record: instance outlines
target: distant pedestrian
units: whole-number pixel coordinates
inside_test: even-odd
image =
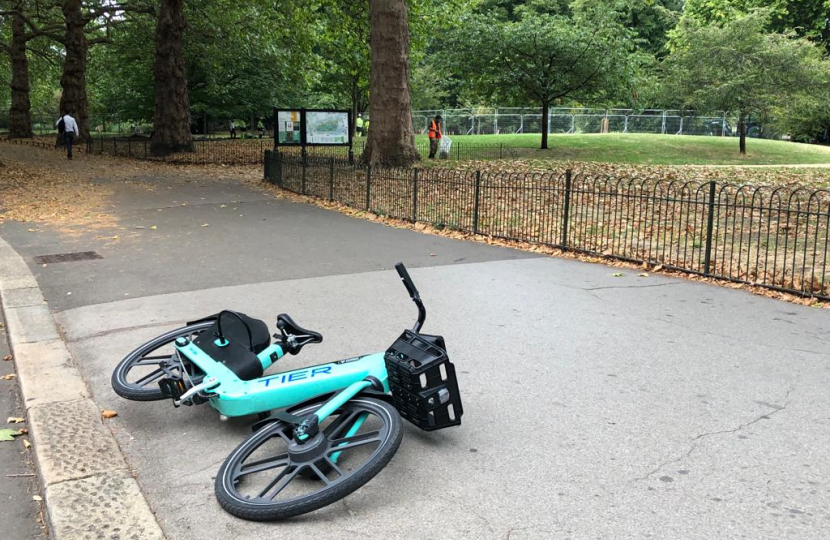
[[[257,123],[257,128],[259,132],[259,138],[262,139],[265,134],[265,127],[263,123],[262,119],[259,119]]]
[[[68,113],[66,113],[56,121],[56,126],[66,148],[68,160],[72,160],[73,158],[72,144],[75,137],[78,133],[78,127],[75,119]]]
[[[442,118],[440,114],[435,116],[436,117],[430,121],[429,132],[430,150],[428,158],[430,159],[434,159],[439,147],[439,144],[442,137],[442,125],[441,127]]]
[[[362,137],[364,132],[364,121],[362,117],[362,114],[359,113],[355,122],[356,129],[356,133],[358,137]]]
[[[234,120],[230,120],[229,125],[229,127],[231,139],[235,139],[236,137],[236,128]]]

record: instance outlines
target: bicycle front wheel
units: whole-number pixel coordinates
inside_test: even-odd
[[[320,425],[320,433],[299,446],[293,440],[293,426],[279,421],[269,424],[253,434],[231,453],[222,466],[216,478],[215,489],[219,503],[226,511],[240,518],[256,521],[281,520],[310,512],[328,505],[348,495],[369,481],[387,465],[400,445],[403,433],[400,416],[394,407],[378,399],[360,396],[351,400]],[[291,413],[305,416],[320,407],[319,403]]]

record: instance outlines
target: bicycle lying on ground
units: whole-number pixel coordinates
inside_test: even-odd
[[[403,435],[401,416],[427,432],[460,424],[463,411],[453,363],[449,362],[443,337],[419,333],[427,315],[419,294],[402,262],[395,267],[418,310],[418,319],[412,330],[405,330],[387,351],[264,376],[264,371],[286,354],[298,355],[305,345],[322,342],[321,334],[301,327],[285,314],[279,314],[273,344],[265,322],[228,310],[159,336],[136,349],[121,361],[111,376],[114,392],[127,399],[142,401],[172,399],[175,406],[209,403],[224,418],[258,414],[253,433],[226,458],[216,477],[215,490],[220,505],[234,516],[257,521],[285,519],[324,507],[350,494],[379,473],[397,451]]]

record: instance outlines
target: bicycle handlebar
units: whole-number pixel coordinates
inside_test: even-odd
[[[399,262],[395,266],[396,269],[408,292],[411,298],[418,308],[418,319],[413,328],[413,332],[419,332],[425,321],[426,315],[426,311],[418,291],[407,270],[403,263]]]

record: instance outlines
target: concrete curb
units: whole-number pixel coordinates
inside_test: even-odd
[[[113,435],[102,422],[100,410],[93,401],[79,370],[61,337],[36,281],[25,262],[10,245],[0,237],[0,298],[16,366],[34,452],[37,472],[44,498],[50,534],[56,540],[116,539],[147,540],[164,540],[164,535],[130,471]]]

